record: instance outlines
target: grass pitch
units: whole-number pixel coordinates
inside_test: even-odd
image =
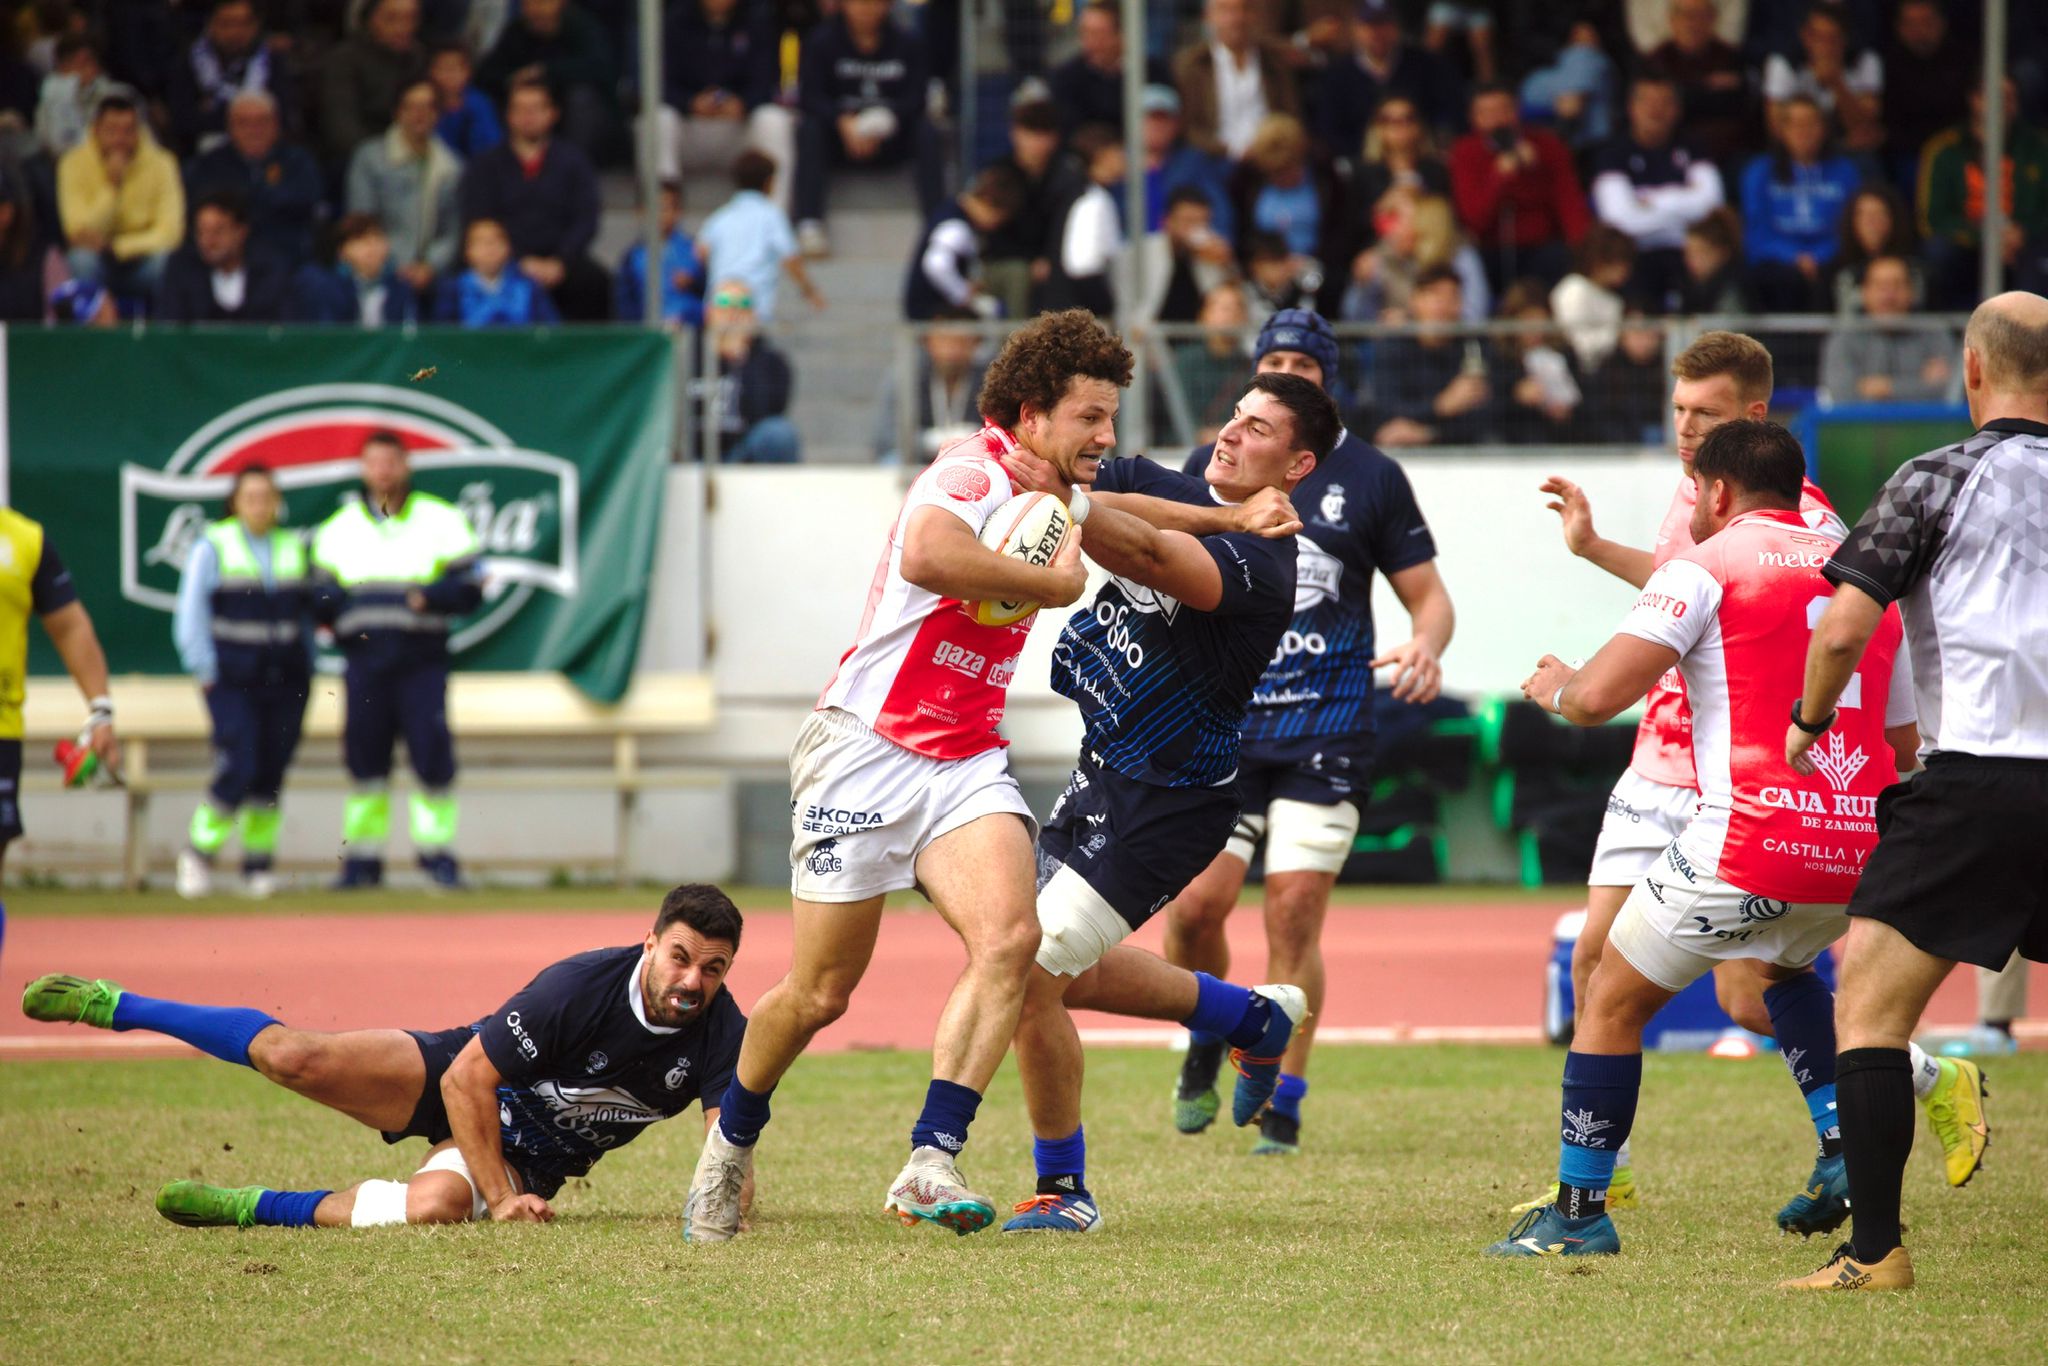
[[[1776,1062],[1652,1056],[1635,1146],[1644,1207],[1619,1216],[1624,1256],[1571,1262],[1492,1262],[1478,1255],[1554,1162],[1558,1053],[1531,1049],[1331,1047],[1318,1055],[1301,1159],[1250,1159],[1246,1132],[1172,1133],[1165,1100],[1177,1057],[1158,1051],[1092,1051],[1088,1062],[1092,1183],[1109,1217],[1098,1234],[1022,1237],[900,1229],[878,1212],[927,1072],[918,1054],[846,1054],[801,1062],[777,1096],[777,1117],[762,1150],[756,1231],[722,1248],[684,1245],[677,1216],[702,1131],[693,1114],[658,1127],[558,1196],[555,1225],[369,1231],[185,1230],[157,1218],[150,1197],[169,1178],[304,1189],[408,1172],[423,1144],[388,1150],[373,1134],[238,1069],[207,1061],[9,1064],[0,1069],[0,1361],[901,1361],[1212,1362],[1471,1361],[1548,1358],[1636,1361],[2040,1361],[2048,1335],[2048,1056],[1991,1062],[1993,1144],[1985,1171],[1964,1191],[1946,1189],[1924,1127],[1907,1176],[1906,1213],[1921,1286],[1905,1296],[1791,1296],[1772,1284],[1820,1265],[1832,1243],[1780,1237],[1770,1219],[1810,1167],[1812,1137],[1794,1090]],[[1030,1190],[1027,1134],[1014,1075],[1006,1067],[982,1113],[964,1170],[994,1198],[1019,1199]]]

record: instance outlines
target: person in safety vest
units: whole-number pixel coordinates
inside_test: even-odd
[[[381,885],[390,820],[389,780],[394,736],[402,732],[420,788],[410,799],[410,833],[421,867],[437,887],[460,887],[460,869],[452,851],[459,811],[451,789],[457,768],[446,708],[450,623],[483,602],[478,539],[467,518],[448,501],[412,489],[408,451],[397,433],[376,430],[361,445],[363,494],[334,513],[315,533],[312,550],[314,616],[330,626],[345,660],[344,758],[354,786],[344,806],[342,868],[337,890]]]
[[[186,559],[173,621],[174,636],[184,668],[201,684],[211,718],[215,768],[213,780],[191,820],[187,847],[179,853],[176,884],[180,896],[193,899],[210,893],[214,858],[239,829],[245,892],[265,898],[275,891],[274,863],[281,825],[280,790],[300,739],[312,672],[307,549],[299,532],[278,525],[282,499],[271,470],[253,463],[236,472],[227,500],[227,516],[209,525]]]

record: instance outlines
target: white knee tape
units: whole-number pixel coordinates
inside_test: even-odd
[[[407,1198],[408,1188],[405,1183],[385,1180],[370,1180],[362,1183],[357,1189],[350,1220],[351,1227],[363,1228],[402,1225],[406,1223]]]
[[[1130,934],[1130,926],[1082,876],[1069,867],[1061,866],[1047,881],[1038,896],[1037,907],[1042,936],[1036,963],[1055,976],[1077,976],[1098,963],[1103,955]]]
[[[1267,836],[1267,816],[1246,811],[1241,814],[1226,844],[1224,852],[1249,866],[1260,841]]]
[[[1288,799],[1277,799],[1269,804],[1266,857],[1267,872],[1300,872],[1339,873],[1351,851],[1360,822],[1359,808],[1347,801],[1325,806]]]

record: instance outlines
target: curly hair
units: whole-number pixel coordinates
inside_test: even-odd
[[[1085,308],[1045,314],[1012,332],[986,373],[979,400],[980,413],[987,420],[1009,430],[1018,426],[1025,405],[1049,414],[1076,379],[1098,379],[1123,388],[1131,382],[1133,358],[1118,336],[1101,325]]]

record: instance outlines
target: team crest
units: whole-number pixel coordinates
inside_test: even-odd
[[[587,1060],[586,1067],[587,1072],[594,1075],[602,1072],[608,1068],[610,1061],[607,1054],[601,1050],[593,1051]]]
[[[1333,483],[1326,488],[1319,501],[1316,520],[1339,529],[1345,529],[1346,490],[1341,484]]]
[[[664,1081],[666,1088],[672,1091],[679,1090],[688,1078],[691,1062],[689,1056],[678,1057],[675,1065],[665,1074]]]

